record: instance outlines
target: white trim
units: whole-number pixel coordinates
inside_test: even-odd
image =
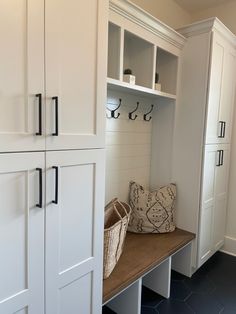
[[[225,242],[223,247],[221,251],[230,255],[235,256],[236,256],[236,238],[228,237],[230,236],[225,236]]]
[[[170,43],[179,48],[182,49],[186,41],[186,38],[167,25],[157,19],[136,5],[131,2],[127,0],[110,0],[109,4],[110,10],[115,12],[136,24],[149,31]]]
[[[220,21],[217,17],[214,17],[207,19],[187,25],[176,30],[186,37],[189,37],[200,34],[213,31],[217,31],[227,40],[236,47],[236,36]]]

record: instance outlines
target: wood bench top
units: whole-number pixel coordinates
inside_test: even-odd
[[[195,238],[195,235],[189,232],[177,228],[174,232],[163,234],[137,234],[128,232],[126,238],[123,252],[115,268],[109,278],[105,279],[103,282],[103,304],[113,297],[156,266],[190,242]]]

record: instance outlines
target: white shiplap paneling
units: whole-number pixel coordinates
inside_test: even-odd
[[[109,90],[108,95],[107,106],[111,109],[116,107],[116,105],[112,106],[112,104],[118,104],[121,97],[122,101],[122,104],[118,111],[120,113],[120,117],[116,119],[107,118],[106,133],[106,202],[110,201],[112,198],[117,197],[121,200],[128,201],[129,183],[130,181],[134,180],[147,187],[149,186],[150,176],[151,145],[152,127],[152,119],[149,123],[143,120],[143,114],[150,110],[152,102],[148,99],[142,98],[124,93]],[[129,120],[128,113],[135,108],[138,101],[140,104],[136,113],[138,116],[136,120]],[[107,115],[109,118],[109,110],[107,110]]]

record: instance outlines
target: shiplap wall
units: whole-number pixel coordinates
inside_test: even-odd
[[[120,113],[120,117],[116,119],[107,118],[106,135],[106,203],[116,196],[121,200],[128,201],[129,183],[132,179],[133,180],[149,188],[150,176],[151,149],[152,133],[152,119],[149,123],[143,120],[143,114],[147,112],[151,109],[151,104],[156,104],[149,99],[115,91],[108,91],[107,107],[111,109],[117,107],[110,104],[118,104],[120,97],[122,100],[122,104],[118,111]],[[138,115],[137,119],[133,121],[128,119],[128,113],[136,107],[137,100],[140,104],[136,114]],[[110,114],[109,110],[107,110],[107,116],[111,115]]]

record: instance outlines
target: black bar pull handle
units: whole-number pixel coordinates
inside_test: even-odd
[[[218,156],[218,163],[215,165],[218,167],[222,166],[221,165],[221,150],[217,150]]]
[[[218,138],[223,138],[224,137],[223,134],[224,130],[223,125],[224,125],[224,121],[219,121],[220,127],[220,135],[219,133]]]
[[[52,133],[52,136],[56,136],[60,135],[58,133],[58,96],[53,96],[52,99],[55,103],[55,132]]]
[[[52,202],[52,203],[57,204],[58,204],[58,167],[56,166],[51,167],[55,170],[55,197],[53,201]]]
[[[223,125],[222,137],[225,138],[226,127],[226,123],[224,120]]]
[[[36,207],[42,208],[42,197],[43,199],[42,195],[43,191],[42,190],[42,168],[36,168],[36,171],[40,172],[39,173],[39,201],[36,205]]]
[[[221,166],[223,166],[224,162],[224,150],[221,150]]]
[[[38,120],[39,118],[38,123],[38,132],[36,132],[36,136],[42,136],[42,94],[41,93],[37,94],[34,96],[38,98]]]

